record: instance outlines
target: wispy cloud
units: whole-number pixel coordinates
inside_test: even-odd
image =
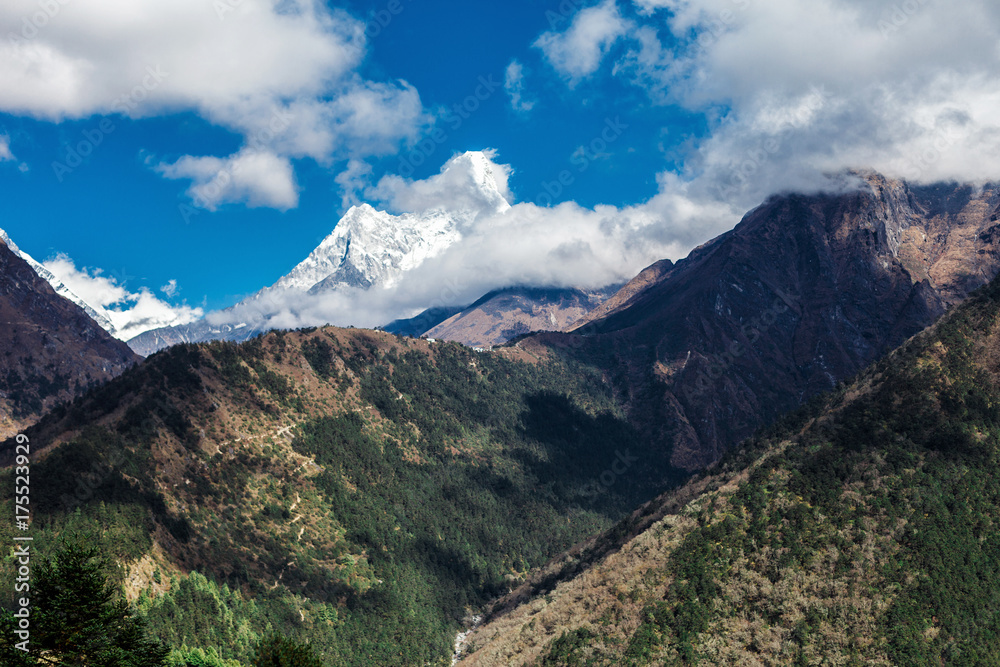
[[[16,159],[13,154],[10,148],[10,140],[8,136],[4,135],[0,135],[0,162],[8,161],[12,161]]]
[[[525,113],[531,110],[535,105],[535,101],[529,99],[525,96],[524,83],[524,68],[522,64],[515,59],[510,62],[505,71],[504,89],[510,99],[511,108],[515,111],[521,113]]]

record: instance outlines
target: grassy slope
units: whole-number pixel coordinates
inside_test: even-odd
[[[608,534],[562,564],[566,577],[556,568],[524,603],[500,613],[471,636],[464,665],[820,664],[979,665],[1000,663],[1000,371],[1000,283],[994,283],[841,390],[819,399],[750,442],[680,490],[658,499],[615,529],[623,538]]]
[[[35,451],[44,450],[32,469],[33,530],[40,553],[65,531],[98,533],[104,548],[123,564],[120,579],[159,636],[172,644],[213,649],[224,658],[245,659],[257,638],[269,628],[310,640],[332,665],[398,665],[446,662],[454,630],[467,610],[502,592],[524,572],[650,497],[668,480],[648,472],[605,488],[594,484],[613,462],[616,450],[637,446],[637,438],[607,384],[591,369],[513,349],[480,355],[454,344],[430,344],[376,332],[327,329],[266,336],[239,346],[219,343],[171,348],[66,408],[55,411],[29,432]],[[9,513],[12,475],[2,475],[2,510]]]

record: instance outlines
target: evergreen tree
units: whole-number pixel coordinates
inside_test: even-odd
[[[11,667],[25,665],[52,665],[80,667],[161,667],[169,650],[146,636],[145,621],[133,615],[119,588],[110,582],[108,577],[109,563],[96,549],[85,541],[64,541],[54,556],[38,564],[31,590],[31,633],[28,653],[14,648],[16,620],[8,610],[3,613],[2,632],[5,640],[0,647],[0,662]]]
[[[323,663],[308,644],[301,644],[278,635],[270,635],[261,640],[252,663],[252,667],[323,667]]]

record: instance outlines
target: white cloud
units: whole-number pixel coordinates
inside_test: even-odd
[[[945,4],[922,0],[893,4],[846,0],[750,2],[746,0],[636,0],[639,9],[654,16],[650,24],[632,31],[628,54],[615,64],[615,72],[649,91],[653,102],[681,104],[691,110],[723,115],[687,162],[686,178],[702,180],[749,207],[773,191],[814,187],[824,183],[824,175],[854,168],[869,168],[915,181],[961,180],[975,182],[1000,178],[1000,120],[994,112],[1000,99],[1000,5],[984,2]],[[672,35],[662,43],[654,26],[666,26]]]
[[[196,0],[136,4],[121,0],[59,3],[58,13],[45,23],[34,18],[40,11],[36,0],[7,0],[0,9],[0,33],[14,36],[3,41],[0,57],[0,107],[9,112],[56,119],[122,111],[135,117],[172,109],[197,109],[212,118],[232,122],[240,104],[271,100],[321,97],[332,83],[351,71],[364,55],[363,24],[343,13],[326,9],[322,3],[300,0],[278,4],[265,0],[245,0],[221,21],[212,4]],[[146,91],[137,93],[134,106],[115,104],[145,83]]]
[[[10,141],[8,136],[4,135],[0,135],[0,162],[8,161],[12,161],[16,159],[13,154],[10,148]]]
[[[535,104],[534,100],[529,100],[524,97],[524,69],[521,63],[516,60],[512,60],[506,68],[505,73],[504,88],[510,99],[511,106],[514,111],[521,113],[525,113],[531,110]]]
[[[391,211],[420,213],[437,208],[452,211],[469,211],[490,212],[504,207],[514,199],[507,183],[512,170],[508,165],[495,163],[496,151],[487,150],[480,153],[467,153],[454,156],[442,168],[440,173],[423,180],[409,180],[396,175],[385,175],[375,186],[367,189],[365,193],[369,199],[384,203]],[[484,188],[480,187],[486,178],[496,187]]]
[[[226,203],[244,203],[250,207],[270,207],[283,210],[294,208],[298,202],[298,192],[291,163],[288,159],[269,152],[261,152],[245,149],[226,158],[185,156],[173,163],[157,165],[156,170],[168,179],[192,179],[192,184],[187,192],[196,206],[212,211]]]
[[[342,207],[346,209],[361,202],[359,195],[369,184],[373,170],[371,165],[361,160],[353,159],[348,161],[347,166],[333,179],[341,187],[342,195]]]
[[[623,19],[616,3],[607,1],[579,12],[565,31],[543,33],[535,43],[570,86],[597,71],[615,41],[626,45],[611,67],[611,73],[644,89],[654,105],[677,105],[707,117],[709,132],[684,156],[680,173],[660,175],[660,201],[689,197],[696,206],[722,205],[745,211],[776,191],[842,188],[844,171],[869,168],[917,182],[952,180],[977,182],[1000,179],[1000,73],[1000,5],[983,1],[953,4],[916,0],[905,3],[873,3],[867,0],[770,0],[632,0],[637,19]],[[595,20],[600,15],[610,18],[601,28]]]
[[[342,10],[329,8],[322,0],[242,0],[238,2],[208,2],[204,0],[135,3],[124,0],[97,0],[43,3],[54,7],[47,18],[37,0],[6,0],[0,10],[0,62],[0,111],[54,121],[117,113],[136,118],[192,110],[209,121],[244,136],[249,149],[287,159],[309,157],[327,165],[334,160],[392,153],[403,143],[412,142],[429,122],[416,90],[405,82],[370,82],[356,73],[367,52],[363,23]],[[283,207],[289,203],[287,178],[280,194],[272,192],[260,198],[261,206],[276,200]]]
[[[622,17],[615,0],[604,0],[600,4],[580,10],[574,17],[569,27],[563,32],[549,31],[540,35],[533,45],[540,49],[554,69],[573,87],[583,79],[597,71],[604,57],[614,43],[628,32],[631,24]]]
[[[170,279],[166,285],[161,286],[160,291],[164,293],[168,298],[174,298],[178,292],[178,288],[176,279]]]
[[[191,307],[185,304],[175,305],[157,298],[151,291],[143,287],[134,293],[112,277],[103,275],[101,270],[78,269],[72,259],[64,254],[59,254],[41,264],[61,280],[66,287],[112,323],[115,328],[114,336],[122,340],[127,340],[143,332],[160,327],[184,324],[194,321],[203,315],[202,309]],[[172,280],[162,289],[166,293],[169,287],[176,291],[176,281]]]
[[[512,167],[494,162],[495,152],[456,155],[445,164],[439,174],[423,180],[407,180],[396,177],[383,178],[368,194],[394,210],[462,212],[461,239],[406,273],[389,288],[353,289],[314,294],[299,291],[269,292],[229,311],[210,313],[207,319],[214,324],[249,322],[265,327],[290,328],[323,324],[373,326],[418,313],[427,307],[465,305],[496,288],[516,285],[597,288],[632,278],[639,270],[664,257],[677,258],[735,220],[742,211],[710,199],[689,184],[664,180],[660,188],[666,192],[641,205],[632,207],[599,206],[590,211],[571,202],[548,208],[525,202],[502,207],[487,193],[503,191],[508,198],[507,179]],[[496,176],[497,190],[483,186],[484,167]]]

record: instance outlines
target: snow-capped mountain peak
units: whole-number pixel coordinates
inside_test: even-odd
[[[341,287],[354,287],[366,289],[374,285],[391,286],[399,274],[417,266],[430,257],[434,257],[461,238],[456,217],[443,211],[434,211],[419,215],[407,214],[396,216],[375,209],[366,203],[349,209],[333,230],[309,256],[265,291],[291,289],[316,292]]]
[[[445,202],[418,213],[393,214],[376,209],[367,203],[352,206],[338,222],[333,230],[309,256],[273,285],[258,293],[257,297],[278,290],[294,289],[314,293],[342,287],[368,288],[373,286],[392,287],[401,274],[438,255],[462,237],[461,229],[482,215],[493,215],[509,209],[510,205],[506,198],[506,175],[498,172],[485,152],[469,151],[452,159],[443,175],[452,170],[454,174],[471,180],[471,196],[456,211]]]
[[[452,168],[459,167],[463,162],[467,163],[467,168],[473,179],[474,184],[483,195],[489,205],[490,212],[501,212],[511,207],[507,197],[506,174],[497,174],[494,164],[483,151],[469,151],[454,159]]]
[[[453,157],[437,176],[415,183],[396,177],[386,192],[386,199],[399,209],[411,211],[397,215],[365,203],[353,206],[344,214],[331,231],[307,257],[274,283],[230,308],[210,314],[209,318],[191,324],[148,332],[128,342],[144,355],[175,342],[224,338],[243,340],[271,326],[289,326],[289,322],[296,322],[302,305],[315,306],[322,301],[326,317],[331,317],[336,299],[326,297],[338,293],[374,289],[391,289],[398,286],[407,273],[445,252],[484,218],[501,214],[510,209],[506,167],[495,165],[489,152],[471,151]],[[340,321],[350,321],[351,313],[343,312]]]
[[[65,285],[62,280],[28,254],[20,249],[3,229],[0,229],[0,240],[16,255],[22,259],[43,279],[48,282],[57,294],[67,299],[81,308],[105,330],[113,336],[117,335],[117,329],[108,317],[98,308],[94,307],[76,294]]]

